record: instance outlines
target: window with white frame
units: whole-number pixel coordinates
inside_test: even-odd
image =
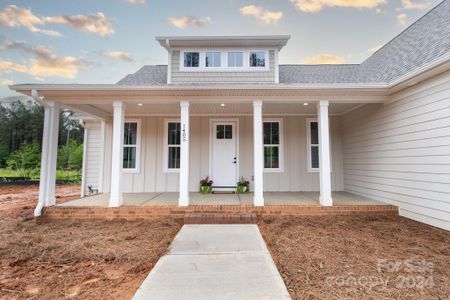
[[[264,154],[264,167],[266,171],[283,171],[283,147],[282,124],[281,120],[268,119],[263,121],[263,132]]]
[[[180,122],[176,121],[168,121],[166,124],[166,164],[166,168],[168,171],[173,170],[178,170],[180,167],[180,143],[181,129]]]
[[[317,120],[310,119],[307,123],[308,127],[307,129],[308,145],[308,170],[311,171],[318,171],[319,169],[319,131],[318,124]]]
[[[250,52],[249,57],[249,66],[252,67],[265,67],[265,52]]]
[[[199,67],[200,57],[200,53],[198,52],[184,52],[184,67]]]
[[[221,67],[221,53],[219,52],[206,52],[205,57],[205,66],[208,67]]]
[[[130,121],[126,120],[124,124],[124,130],[123,153],[123,169],[126,171],[138,171],[139,146],[139,138],[140,127],[139,129],[140,123],[137,121]]]
[[[243,67],[243,52],[228,52],[228,67]]]

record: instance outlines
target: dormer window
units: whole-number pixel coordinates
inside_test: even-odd
[[[228,67],[243,67],[243,52],[228,52]]]
[[[199,67],[200,55],[200,53],[198,52],[184,52],[184,67]]]
[[[208,67],[221,67],[221,53],[219,52],[206,52],[205,59],[205,66]]]
[[[265,67],[265,52],[250,52],[249,59],[249,66],[252,67]]]

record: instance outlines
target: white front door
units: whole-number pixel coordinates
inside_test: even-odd
[[[236,122],[222,121],[214,121],[212,124],[212,166],[211,170],[212,172],[211,177],[214,182],[212,186],[219,187],[235,187],[237,180],[237,155],[236,157],[237,149]]]

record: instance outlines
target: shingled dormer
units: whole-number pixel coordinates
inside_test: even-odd
[[[286,35],[278,36],[227,36],[177,37],[156,37],[157,41],[168,51],[168,61],[167,84],[188,84],[211,83],[215,84],[240,83],[279,83],[278,58],[279,52],[291,37]]]

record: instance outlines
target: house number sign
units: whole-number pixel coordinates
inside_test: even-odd
[[[186,142],[187,141],[186,128],[185,123],[183,123],[182,126],[182,138],[183,142]]]

